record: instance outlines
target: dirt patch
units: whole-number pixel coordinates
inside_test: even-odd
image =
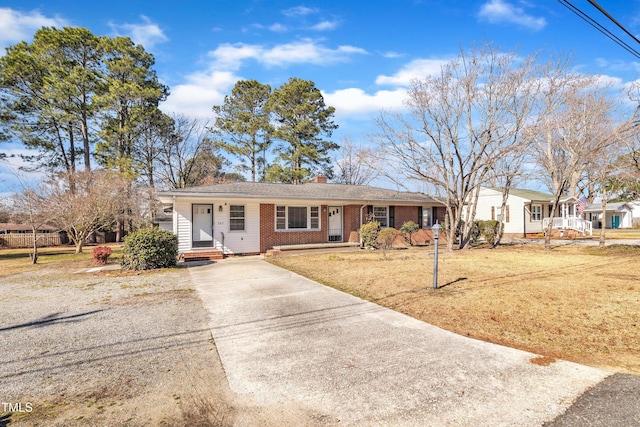
[[[530,360],[531,363],[541,366],[548,366],[551,364],[556,362],[556,359],[550,357],[544,356],[538,356],[531,359]]]

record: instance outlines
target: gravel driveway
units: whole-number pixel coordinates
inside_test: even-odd
[[[229,391],[207,323],[207,314],[195,294],[187,268],[140,274],[122,275],[104,273],[84,273],[41,267],[37,271],[1,278],[0,323],[0,415],[0,426],[41,425],[51,426],[122,425],[231,425],[234,417],[233,397]]]

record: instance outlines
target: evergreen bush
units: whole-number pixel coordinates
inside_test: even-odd
[[[380,223],[376,221],[372,221],[362,225],[360,229],[360,236],[362,243],[365,248],[374,248],[374,249],[378,247],[378,238]]]
[[[405,240],[411,245],[413,245],[412,240],[412,234],[416,233],[419,229],[420,228],[418,224],[410,220],[403,223],[403,224],[400,229],[400,231]]]
[[[498,229],[499,222],[495,220],[481,220],[476,222],[478,231],[481,236],[489,243],[493,245],[497,237]]]
[[[380,230],[378,234],[378,243],[382,246],[383,250],[390,249],[393,247],[393,243],[398,234],[398,230],[391,228],[385,228]]]
[[[141,229],[130,234],[125,240],[125,245],[123,253],[122,262],[123,268],[133,270],[141,270],[170,267],[176,265],[178,254],[178,239],[176,235],[169,231],[156,228],[149,228],[147,229]]]

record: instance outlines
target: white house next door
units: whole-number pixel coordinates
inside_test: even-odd
[[[328,238],[329,242],[341,242],[342,240],[343,229],[342,218],[342,206],[329,206],[328,209]]]
[[[194,204],[192,207],[192,247],[213,247],[213,205],[209,204]]]

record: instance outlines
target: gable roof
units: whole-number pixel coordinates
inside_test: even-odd
[[[202,197],[207,196],[236,198],[267,199],[314,200],[332,202],[342,201],[347,202],[361,202],[410,203],[440,203],[433,198],[422,193],[397,191],[375,187],[354,185],[319,183],[289,184],[254,182],[236,182],[187,188],[161,192],[157,195],[163,201],[174,197]]]
[[[511,188],[509,191],[509,195],[519,197],[531,201],[551,201],[554,197],[550,194],[533,190]],[[501,194],[502,194],[503,189],[498,187],[485,187]]]
[[[511,188],[508,194],[514,196],[531,201],[542,202],[553,202],[554,198],[552,194],[534,190],[523,189],[519,189]],[[497,192],[502,193],[502,188],[494,187],[486,187],[492,190]],[[563,202],[571,200],[575,200],[575,197],[566,197],[559,200]]]
[[[631,211],[633,209],[628,202],[609,202],[606,206],[606,211],[620,211],[627,210]],[[602,212],[602,206],[601,202],[596,204],[590,204],[585,207],[584,212]]]

